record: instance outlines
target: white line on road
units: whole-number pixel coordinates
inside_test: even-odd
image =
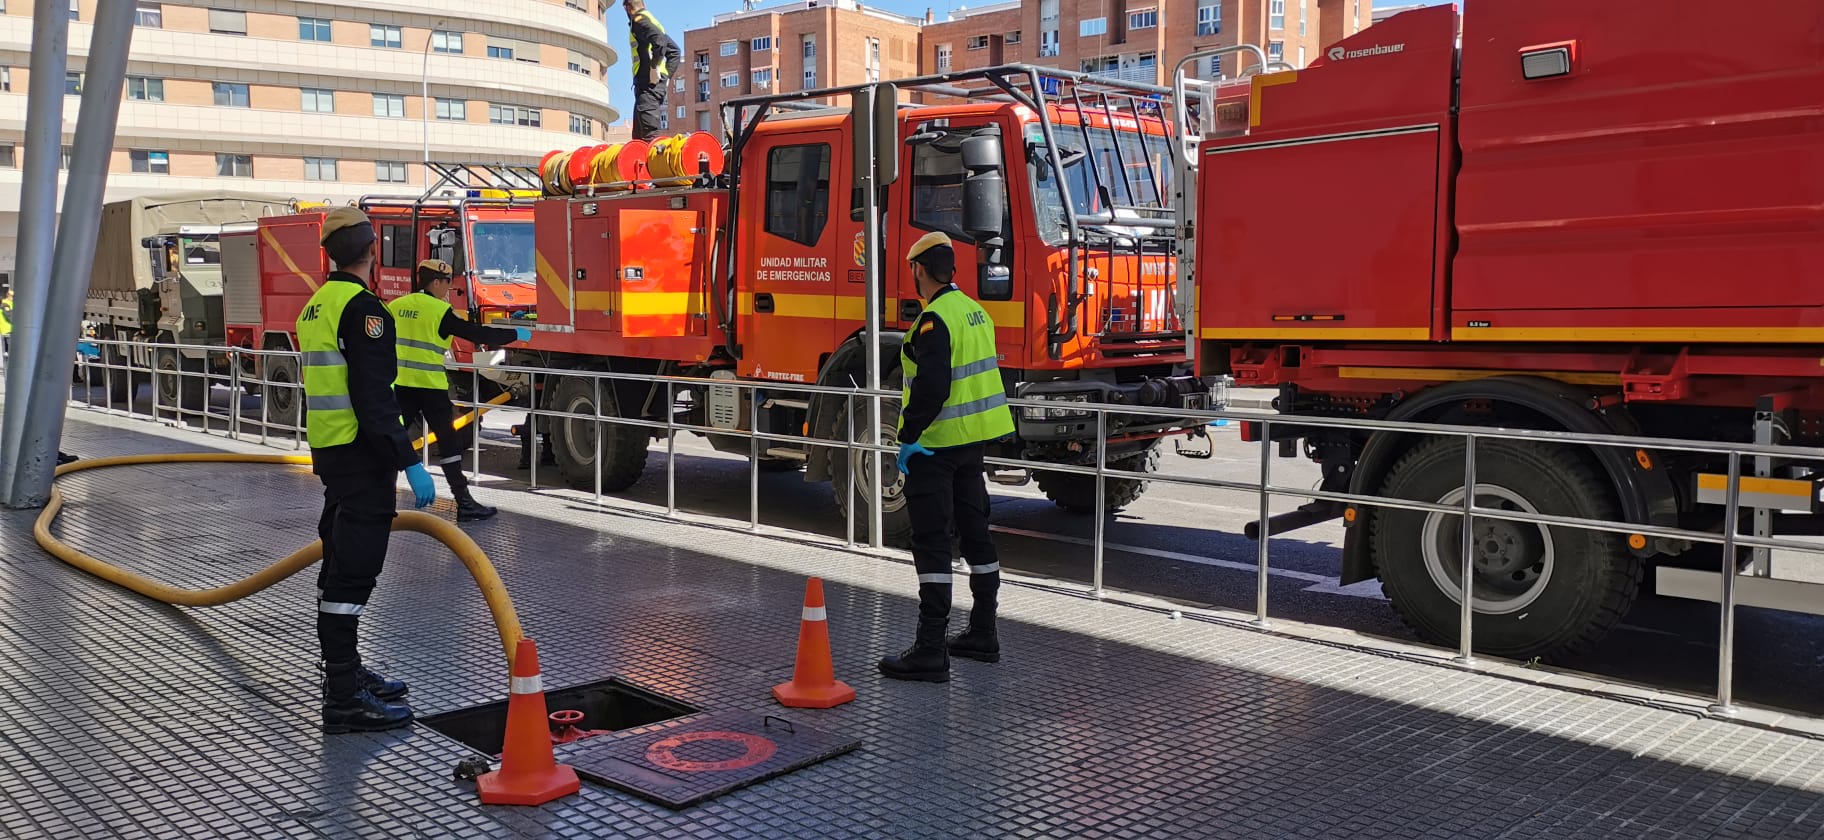
[[[1269,566],[1268,574],[1312,584],[1303,591],[1327,594],[1385,600],[1379,591],[1377,581],[1369,580],[1346,586],[1341,585],[1338,578],[1293,570],[1276,569]],[[1223,560],[1195,555],[1116,543],[1105,543],[1105,549],[1151,557],[1254,573],[1258,567],[1254,564]],[[1093,546],[1093,541],[1085,538],[1064,536],[1031,530],[994,526],[992,531],[1013,535],[1085,546]]]

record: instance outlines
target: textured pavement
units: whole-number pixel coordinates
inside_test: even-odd
[[[31,542],[32,512],[0,512],[0,658],[0,830],[17,837],[1109,837],[1764,838],[1824,836],[1824,741],[1638,704],[1163,614],[1028,585],[1003,590],[1003,663],[958,662],[948,686],[890,684],[874,674],[873,659],[908,642],[916,614],[909,566],[823,547],[594,508],[586,494],[490,492],[502,516],[465,527],[495,562],[539,651],[548,689],[618,676],[702,709],[766,712],[865,741],[860,750],[678,813],[588,783],[581,794],[538,808],[486,808],[449,771],[469,750],[421,726],[399,732],[325,737],[316,730],[312,580],[308,572],[236,604],[192,611],[151,603],[59,564]],[[320,487],[305,470],[268,466],[178,465],[93,471],[60,483],[70,500],[57,533],[85,551],[172,583],[198,587],[234,581],[313,539]],[[421,716],[505,698],[505,668],[487,611],[462,567],[422,536],[399,537],[362,629],[368,660],[409,681]],[[830,711],[778,710],[767,689],[790,676],[805,575],[825,577],[837,675],[858,689],[858,701]],[[72,411],[63,448],[87,456],[248,446]]]

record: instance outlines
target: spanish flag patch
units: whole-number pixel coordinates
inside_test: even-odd
[[[918,335],[922,335],[933,330],[935,325],[931,320],[925,320],[918,332]]]

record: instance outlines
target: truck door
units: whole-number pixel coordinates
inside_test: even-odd
[[[413,274],[415,270],[418,238],[413,233],[408,217],[401,219],[375,219],[379,236],[377,265],[375,269],[376,291],[383,300],[391,300],[410,293]]]
[[[834,273],[840,268],[836,259],[841,232],[831,213],[831,195],[847,195],[846,147],[839,129],[822,129],[757,137],[747,149],[747,170],[759,175],[743,184],[740,201],[744,245],[737,274],[740,342],[745,351],[738,372],[743,376],[791,381],[815,381],[821,356],[836,346]],[[842,258],[849,259],[849,242],[842,241]]]

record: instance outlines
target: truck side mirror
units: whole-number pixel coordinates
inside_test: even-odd
[[[964,182],[963,225],[965,232],[978,239],[999,238],[1002,234],[1006,211],[1006,183],[1001,171],[1002,147],[998,131],[983,131],[964,139],[961,144],[962,163],[967,173]]]

